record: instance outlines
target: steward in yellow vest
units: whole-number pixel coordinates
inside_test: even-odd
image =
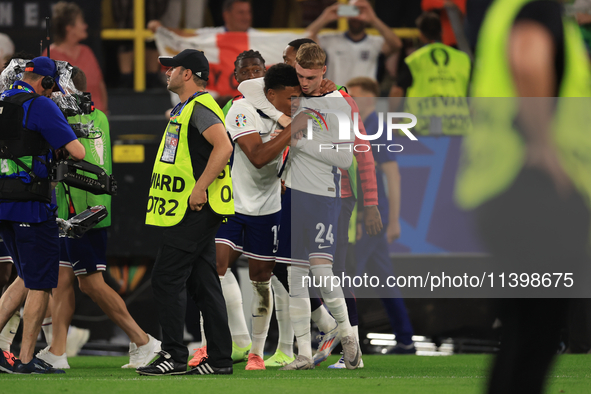
[[[559,1],[496,0],[489,7],[478,36],[472,87],[473,131],[464,138],[461,166],[456,183],[456,199],[461,207],[475,210],[476,223],[483,243],[493,257],[495,274],[513,273],[522,280],[532,278],[527,284],[507,283],[490,297],[499,297],[498,314],[502,321],[503,339],[489,379],[488,394],[542,393],[553,358],[560,343],[562,327],[566,322],[569,305],[576,297],[589,298],[589,241],[591,181],[591,135],[590,131],[591,73],[587,55],[580,32],[574,21],[562,16],[563,10]],[[554,274],[567,278],[565,282],[549,284],[547,279]],[[571,337],[569,350],[578,347]],[[546,278],[546,284],[537,281]]]
[[[210,148],[201,144],[196,152],[192,153],[199,158],[192,157],[189,147],[189,129],[195,106],[200,105],[211,111],[225,125],[223,113],[221,109],[210,94],[205,92],[197,92],[183,103],[179,104],[180,109],[175,113],[171,113],[171,118],[162,139],[156,158],[151,179],[151,185],[147,209],[146,224],[167,227],[178,224],[183,218],[189,204],[189,200],[196,184],[196,175],[203,172],[204,168],[194,168],[193,161],[202,162]],[[228,162],[222,171],[207,188],[207,203],[214,212],[224,216],[234,214],[234,205],[230,167]],[[204,208],[202,204],[199,209]]]
[[[401,76],[398,87],[406,89],[405,111],[417,115],[417,125],[411,130],[417,134],[426,135],[432,134],[461,135],[466,134],[470,128],[470,114],[466,98],[470,76],[471,64],[469,56],[463,52],[441,43],[441,25],[438,14],[427,12],[419,17],[418,24],[421,34],[421,40],[427,44],[405,58],[405,63],[409,70],[401,69]]]
[[[136,369],[141,375],[197,374],[232,374],[232,343],[220,281],[216,269],[215,235],[225,215],[232,215],[234,211],[231,177],[228,162],[233,150],[232,144],[225,129],[223,112],[210,95],[204,91],[209,74],[209,64],[202,51],[187,49],[173,57],[159,57],[161,64],[170,69],[166,72],[168,89],[178,95],[181,102],[173,110],[156,157],[148,200],[146,224],[162,227],[162,244],[155,261],[152,278],[155,307],[163,333],[161,350],[152,364]],[[216,345],[208,347],[208,358],[199,363],[193,370],[187,371],[188,348],[183,344],[183,332],[187,298],[186,292],[200,309],[208,342]]]
[[[480,30],[471,91],[474,98],[474,111],[477,130],[464,140],[462,166],[459,173],[456,191],[458,203],[466,209],[473,209],[507,189],[515,179],[526,162],[526,141],[522,132],[514,126],[519,107],[515,98],[518,94],[507,56],[507,49],[511,28],[518,13],[530,0],[499,0],[492,5]],[[560,162],[578,190],[587,201],[591,201],[591,141],[588,122],[580,117],[589,111],[581,108],[588,108],[589,100],[583,98],[591,97],[591,70],[580,32],[574,20],[562,18],[563,51],[559,64],[563,65],[561,78],[555,82],[559,85],[550,95],[561,97],[553,116],[555,120],[551,135],[551,143],[555,144]]]

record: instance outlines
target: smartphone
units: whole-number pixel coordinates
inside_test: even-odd
[[[356,6],[343,4],[338,7],[337,14],[340,17],[355,17],[359,16],[359,10]]]

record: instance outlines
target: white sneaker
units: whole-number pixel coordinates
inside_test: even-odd
[[[56,369],[70,369],[67,359],[67,354],[65,353],[60,356],[55,355],[49,351],[50,347],[51,346],[47,346],[47,347],[39,351],[36,357],[46,362]]]
[[[74,326],[70,326],[67,337],[66,354],[68,357],[72,357],[77,356],[82,347],[88,342],[90,335],[90,330],[86,329],[78,328]]]
[[[148,343],[144,345],[139,347],[134,343],[130,343],[129,351],[130,357],[130,362],[121,368],[131,368],[136,369],[140,367],[148,365],[155,357],[157,353],[161,351],[161,342],[152,337],[149,333],[148,335],[149,339]]]
[[[339,331],[338,324],[334,329],[325,334],[322,334],[319,336],[320,340],[317,351],[313,358],[314,363],[316,366],[325,361],[334,349],[340,342]]]
[[[354,334],[341,338],[341,343],[343,350],[343,356],[346,368],[349,369],[355,369],[359,366],[361,359],[361,351],[358,343]]]
[[[342,356],[337,363],[334,364],[329,366],[328,368],[331,369],[346,369],[345,360],[344,362],[344,357]],[[364,368],[363,360],[361,360],[359,364],[358,368]]]

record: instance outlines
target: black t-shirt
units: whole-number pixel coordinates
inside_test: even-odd
[[[406,61],[400,61],[397,76],[397,85],[405,90],[405,94],[406,96],[406,91],[413,83],[413,77],[409,67]]]

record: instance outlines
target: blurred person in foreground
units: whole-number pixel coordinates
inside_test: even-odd
[[[580,32],[572,20],[562,17],[561,5],[556,1],[498,0],[491,4],[480,31],[477,45],[472,89],[475,118],[474,132],[465,137],[462,162],[456,185],[456,198],[461,207],[476,210],[477,224],[485,245],[496,259],[496,267],[508,267],[515,272],[568,272],[588,265],[587,249],[589,238],[589,199],[591,195],[591,169],[588,158],[591,144],[588,123],[579,124],[588,110],[580,108],[586,97],[591,97],[591,71]],[[499,316],[502,322],[502,344],[494,364],[489,384],[489,393],[541,393],[552,361],[559,345],[561,326],[566,320],[567,300],[563,298],[502,298],[500,302]],[[563,97],[579,97],[575,101]]]
[[[96,108],[108,114],[107,92],[101,69],[97,60],[91,48],[86,45],[79,43],[88,37],[87,29],[88,25],[85,23],[83,11],[76,3],[61,1],[53,6],[52,24],[54,36],[54,42],[50,47],[50,54],[53,59],[65,61],[81,68],[88,77],[88,90],[91,94]],[[47,48],[42,54],[47,57]]]

